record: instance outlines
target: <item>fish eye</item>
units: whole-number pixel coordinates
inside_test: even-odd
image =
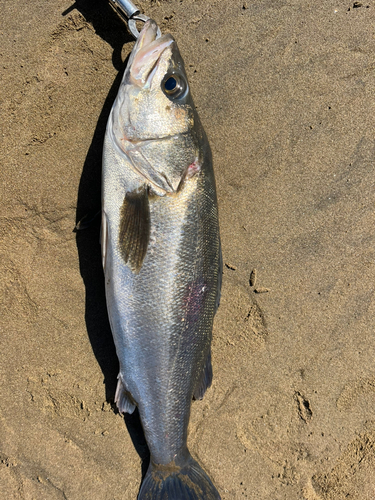
[[[165,77],[162,83],[162,89],[166,96],[173,99],[177,99],[185,95],[188,87],[186,80],[180,75],[173,73],[175,74],[170,74]]]
[[[168,92],[172,92],[176,89],[177,85],[177,80],[172,76],[168,78],[164,85],[165,90]]]

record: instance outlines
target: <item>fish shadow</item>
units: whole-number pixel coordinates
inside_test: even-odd
[[[86,295],[85,300],[85,321],[89,338],[93,351],[102,371],[104,378],[106,400],[111,404],[114,412],[118,412],[114,402],[119,366],[108,317],[106,304],[104,278],[101,259],[100,238],[100,217],[94,217],[101,208],[101,179],[103,144],[107,121],[119,88],[126,63],[121,61],[121,51],[124,44],[133,40],[127,31],[125,25],[105,2],[97,0],[78,0],[73,6],[62,14],[67,15],[73,8],[79,10],[86,20],[91,21],[98,35],[113,46],[113,64],[119,71],[103,105],[83,167],[78,192],[76,216],[77,223],[83,218],[92,219],[85,229],[76,231],[76,242],[78,251],[80,272],[85,286]],[[137,408],[132,415],[125,414],[124,420],[135,448],[142,461],[142,481],[146,473],[150,461],[150,456]]]
[[[121,53],[124,43],[134,41],[133,37],[128,31],[125,23],[113,9],[110,5],[108,0],[76,0],[71,6],[62,13],[63,16],[68,16],[72,11],[77,10],[81,13],[85,20],[91,24],[95,30],[95,33],[99,36],[113,48],[112,59],[113,66],[119,71],[123,68],[123,62],[121,58]]]

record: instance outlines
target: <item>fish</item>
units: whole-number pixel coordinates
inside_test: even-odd
[[[212,381],[211,344],[214,315],[219,305],[222,274],[222,265],[217,198],[210,146],[193,102],[183,61],[175,40],[170,34],[161,34],[155,21],[148,20],[141,31],[132,51],[108,120],[104,141],[102,169],[102,214],[101,241],[107,309],[120,367],[115,399],[120,414],[131,413],[137,408],[150,452],[150,464],[138,494],[138,500],[216,500],[221,498],[209,476],[191,455],[187,446],[188,426],[192,399],[201,399]]]

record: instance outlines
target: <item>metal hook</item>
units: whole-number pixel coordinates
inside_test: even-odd
[[[138,38],[140,33],[139,32],[136,25],[136,21],[140,21],[145,22],[150,19],[149,17],[143,14],[136,14],[131,17],[128,22],[128,26],[129,30],[136,39]],[[157,27],[157,38],[161,37],[161,32],[159,27]]]
[[[141,21],[145,23],[149,18],[147,15],[141,14],[139,9],[129,0],[109,0],[111,5],[122,18],[125,16],[128,22],[128,26],[129,30],[136,40],[139,36],[139,32],[136,25],[136,21]],[[158,26],[157,37],[161,37],[161,32]]]
[[[111,5],[121,17],[125,17],[124,16],[129,20],[132,16],[140,13],[140,10],[129,0],[109,0]]]

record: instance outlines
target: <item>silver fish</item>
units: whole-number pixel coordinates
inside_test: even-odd
[[[207,475],[190,454],[187,447],[187,432],[192,398],[201,398],[212,380],[211,345],[213,319],[219,303],[222,269],[216,193],[210,147],[191,98],[183,62],[175,41],[169,33],[158,37],[156,23],[150,19],[145,24],[133,49],[108,121],[103,152],[102,207],[102,252],[108,313],[120,366],[115,399],[120,412],[132,413],[137,405],[151,456],[150,465],[139,494],[139,500],[153,499],[184,500],[218,500],[220,496]]]

